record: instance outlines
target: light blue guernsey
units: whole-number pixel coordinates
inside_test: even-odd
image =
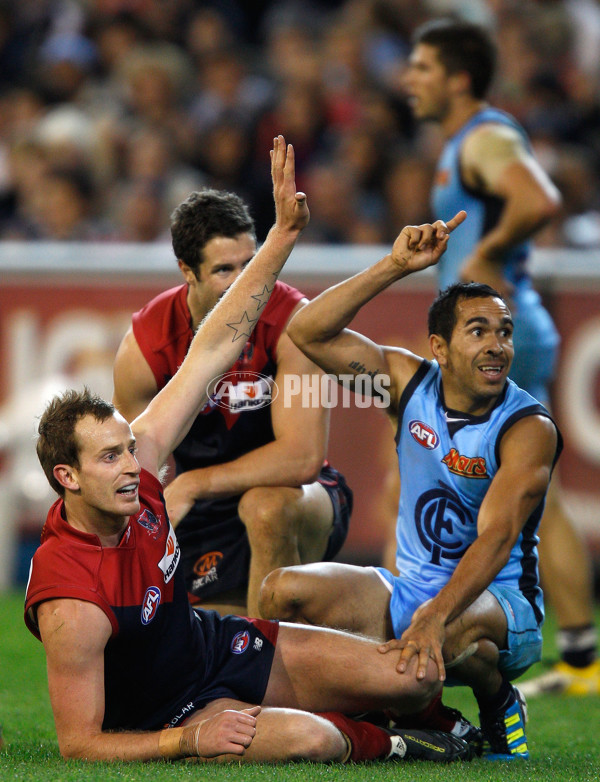
[[[436,591],[446,584],[464,553],[477,536],[477,515],[483,499],[500,465],[500,444],[503,436],[514,423],[523,417],[537,414],[550,417],[546,409],[532,397],[509,380],[494,407],[482,417],[446,409],[441,382],[441,372],[437,363],[424,360],[404,391],[400,402],[396,440],[402,486],[397,527],[397,566],[401,577],[436,586]],[[528,519],[511,553],[509,561],[494,581],[518,588],[531,604],[539,622],[543,617],[543,603],[538,574],[537,529],[543,508],[543,501]]]
[[[507,125],[517,130],[528,147],[528,142],[524,131],[511,116],[490,106],[478,112],[448,140],[439,159],[432,194],[432,206],[435,217],[448,221],[460,208],[467,211],[467,219],[455,232],[438,266],[438,282],[441,290],[460,280],[460,269],[465,259],[471,255],[480,239],[496,226],[504,207],[504,201],[497,197],[492,197],[468,187],[462,179],[460,167],[461,149],[465,139],[477,126],[488,123]],[[547,385],[552,378],[559,338],[551,318],[542,305],[539,295],[532,286],[526,265],[531,249],[529,241],[512,248],[504,259],[503,274],[515,288],[511,298],[511,308],[515,326],[514,338],[515,356],[510,375],[519,386],[526,389],[538,399],[547,404]]]

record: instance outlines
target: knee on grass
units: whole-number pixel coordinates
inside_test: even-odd
[[[300,760],[306,760],[314,762],[338,762],[344,759],[347,753],[347,743],[343,735],[333,723],[320,716],[302,711],[295,712],[287,709],[282,711],[277,719],[277,725],[272,727],[274,742],[273,746],[278,746],[281,750],[281,757],[276,759],[287,761]]]

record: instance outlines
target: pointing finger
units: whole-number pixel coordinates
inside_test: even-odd
[[[462,223],[466,219],[467,215],[466,211],[461,210],[450,220],[447,223],[448,232],[451,232]]]

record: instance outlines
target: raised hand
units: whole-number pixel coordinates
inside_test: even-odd
[[[404,275],[424,269],[437,263],[446,249],[450,233],[467,218],[464,210],[459,212],[450,220],[446,223],[440,219],[432,224],[425,224],[418,226],[408,226],[403,229],[394,242],[391,255],[393,261]]]
[[[271,171],[276,214],[276,225],[279,229],[289,231],[301,231],[308,224],[310,217],[305,194],[296,191],[295,176],[295,161],[294,150],[291,144],[286,145],[284,137],[280,135],[273,139],[273,148],[271,152]]]

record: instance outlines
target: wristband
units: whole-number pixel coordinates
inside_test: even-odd
[[[159,735],[159,751],[162,758],[169,759],[179,758],[183,756],[181,748],[181,740],[183,736],[184,728],[171,728],[162,730]]]

